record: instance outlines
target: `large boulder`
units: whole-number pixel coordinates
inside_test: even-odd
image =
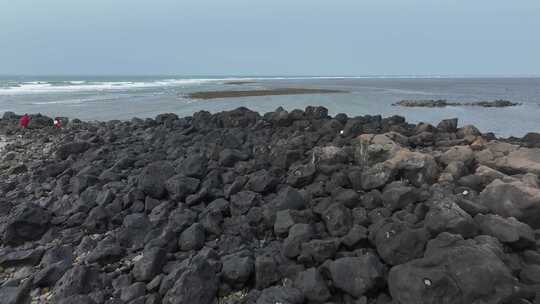
[[[97,268],[89,266],[77,265],[68,270],[56,284],[53,290],[53,299],[58,301],[69,296],[87,294],[93,291],[103,289],[103,281]]]
[[[73,142],[61,145],[57,150],[56,152],[56,156],[60,159],[65,159],[74,154],[79,154],[84,152],[88,150],[91,146],[91,144],[87,142],[83,141],[76,141],[78,142]]]
[[[385,284],[384,279],[385,267],[375,255],[369,253],[358,257],[345,257],[337,259],[334,261],[329,261],[323,265],[323,269],[327,273],[333,284],[336,288],[356,298],[359,298],[367,292],[378,287],[384,287]]]
[[[529,186],[519,181],[506,183],[498,179],[488,185],[480,194],[479,199],[480,203],[489,209],[490,211],[503,217],[513,217],[520,221],[529,224],[532,228],[536,229],[540,228],[540,189]]]
[[[513,173],[531,173],[539,175],[540,173],[540,148],[521,148],[517,150],[510,152],[508,155],[497,162],[497,166],[502,170],[506,172]]]
[[[429,239],[429,232],[424,228],[413,228],[403,222],[388,222],[382,225],[374,232],[374,241],[379,255],[387,264],[394,265],[402,264],[414,259],[421,257],[423,255],[426,243]]]
[[[395,302],[402,304],[414,303],[419,304],[428,304],[443,303],[450,304],[473,303],[501,303],[517,289],[517,282],[510,270],[499,257],[496,250],[475,240],[465,240],[460,236],[443,233],[429,243],[424,257],[407,263],[395,266],[391,269],[388,278],[389,290]]]
[[[429,210],[425,217],[425,226],[434,236],[442,232],[447,232],[460,234],[466,237],[476,236],[478,228],[472,217],[450,198],[445,198],[440,200],[436,200],[432,202]]]
[[[347,152],[342,148],[334,146],[325,146],[323,147],[317,147],[313,148],[312,159],[312,163],[317,164],[334,164],[347,163],[349,160],[349,156]]]
[[[474,154],[472,150],[469,146],[455,146],[450,148],[442,154],[440,158],[441,162],[447,165],[455,161],[460,161],[467,165],[471,165],[474,160]]]
[[[295,280],[295,286],[303,293],[305,298],[312,302],[317,303],[324,303],[329,299],[331,295],[329,290],[323,277],[316,268],[310,268],[300,273],[299,273]]]
[[[240,251],[240,252],[228,255],[222,258],[222,276],[225,281],[233,285],[241,285],[249,280],[254,270],[254,261],[252,256],[249,251]]]
[[[51,214],[44,208],[34,204],[28,203],[16,207],[9,216],[3,234],[3,240],[6,244],[19,245],[27,241],[30,241],[38,239],[48,230],[51,217]]]
[[[159,199],[164,197],[166,193],[166,181],[176,173],[173,167],[169,162],[163,161],[158,161],[148,165],[144,168],[139,176],[138,181],[139,188],[145,193],[150,196],[154,198]],[[175,190],[177,189],[171,186],[169,187]]]
[[[503,243],[519,248],[526,248],[535,244],[534,232],[529,225],[520,222],[514,218],[504,218],[497,215],[489,214],[485,215],[479,214],[473,219],[477,222],[482,234],[493,236]]]
[[[385,161],[395,156],[396,153],[401,149],[401,145],[407,145],[408,139],[404,136],[395,132],[391,132],[383,134],[363,134],[361,135],[353,141],[354,153],[355,160],[361,167],[371,166],[379,162]]]
[[[30,115],[30,120],[28,126],[29,129],[39,129],[48,127],[52,127],[54,123],[52,118],[40,114],[36,114],[34,115]]]
[[[185,176],[181,175],[175,175],[165,181],[165,187],[171,198],[176,199],[182,200],[190,194],[192,194],[196,192],[198,188],[200,183],[199,179]]]
[[[256,304],[274,304],[278,303],[285,304],[300,304],[304,303],[304,298],[302,292],[297,289],[288,287],[275,286],[266,289],[262,291],[261,295],[257,298]]]
[[[179,269],[178,277],[173,286],[166,293],[163,298],[163,304],[188,303],[192,303],[209,304],[214,303],[218,289],[219,281],[211,265],[205,260],[199,258],[195,258],[180,270]]]
[[[334,203],[325,210],[323,214],[323,219],[325,223],[327,231],[333,236],[337,236],[337,237],[346,235],[352,227],[353,220],[352,215],[350,210],[343,205],[339,203]]]
[[[134,278],[138,281],[150,281],[157,275],[161,272],[161,267],[165,264],[166,260],[166,251],[158,247],[153,247],[143,251],[143,256],[139,260],[135,262],[133,270],[133,274]]]

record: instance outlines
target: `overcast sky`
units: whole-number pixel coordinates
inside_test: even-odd
[[[443,74],[507,75],[540,74],[540,0],[534,0],[333,0],[41,0],[0,0],[0,74],[103,74],[250,75],[320,75]]]

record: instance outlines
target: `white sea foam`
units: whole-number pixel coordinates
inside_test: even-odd
[[[51,83],[43,81],[36,81],[20,83],[16,85],[0,88],[0,95],[40,94],[45,93],[60,93],[81,92],[104,91],[112,91],[161,87],[190,86],[215,83],[220,84],[229,81],[253,81],[276,80],[286,80],[347,79],[389,78],[421,78],[421,76],[356,76],[352,77],[338,76],[317,76],[313,77],[238,77],[216,78],[200,78],[192,79],[188,78],[182,79],[163,79],[152,81],[114,81],[104,82],[72,81],[66,81],[65,84]],[[433,78],[436,76],[423,76],[426,78]]]

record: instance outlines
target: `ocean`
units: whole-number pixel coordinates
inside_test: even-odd
[[[461,125],[473,124],[483,132],[492,132],[499,136],[522,136],[528,132],[540,132],[540,78],[486,78],[427,76],[412,76],[320,77],[239,77],[235,76],[191,77],[151,76],[145,77],[105,76],[40,76],[0,76],[0,113],[11,111],[18,113],[40,113],[51,116],[63,116],[88,120],[104,120],[154,117],[158,114],[168,112],[176,113],[181,116],[188,116],[199,110],[214,112],[233,109],[242,106],[261,112],[272,111],[281,106],[288,110],[304,108],[308,105],[321,105],[327,107],[331,114],[344,113],[350,116],[370,114],[386,116],[401,115],[411,122],[426,122],[437,124],[441,119],[458,117]],[[186,98],[186,94],[199,91],[228,90],[252,90],[283,87],[333,89],[346,91],[347,93],[269,96],[196,100]],[[454,102],[487,101],[502,99],[523,103],[519,106],[503,108],[457,107],[435,108],[405,108],[391,105],[403,99],[444,99]],[[231,81],[250,82],[230,84]]]

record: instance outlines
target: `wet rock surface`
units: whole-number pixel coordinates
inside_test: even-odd
[[[100,122],[66,121],[62,129],[51,128],[49,118],[37,114],[30,130],[18,129],[16,113],[7,113],[0,121],[0,135],[7,144],[0,150],[0,298],[2,303],[139,303],[143,304],[186,303],[395,303],[538,303],[540,299],[540,196],[538,136],[533,132],[520,139],[498,139],[469,125],[461,127],[456,119],[447,119],[436,125],[407,123],[402,117],[328,115],[327,108],[309,107],[305,111],[281,109],[262,115],[244,108],[215,114],[202,111],[184,119],[172,114],[161,114],[154,119]]]

